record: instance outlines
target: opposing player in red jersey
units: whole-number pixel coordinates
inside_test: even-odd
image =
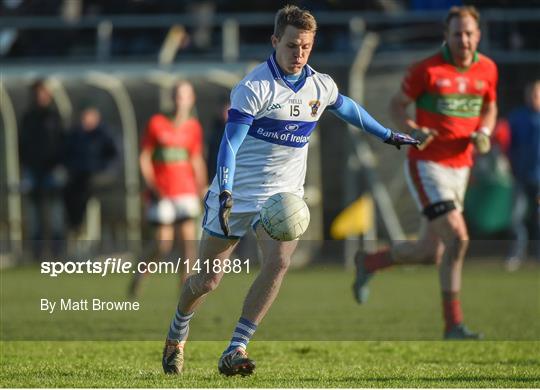
[[[356,300],[360,303],[365,302],[369,292],[367,283],[375,271],[396,264],[425,263],[435,263],[439,265],[446,339],[479,339],[482,335],[471,331],[463,325],[463,317],[459,297],[461,286],[462,267],[469,240],[467,229],[462,213],[463,200],[471,166],[474,146],[482,154],[490,149],[489,136],[496,122],[497,110],[496,101],[497,69],[493,61],[477,52],[480,36],[478,11],[472,6],[452,7],[446,17],[445,30],[445,42],[440,52],[412,66],[402,84],[402,88],[391,101],[391,115],[398,126],[423,142],[417,149],[410,149],[405,169],[410,190],[423,216],[418,241],[399,243],[388,249],[371,254],[359,253],[356,257],[357,275],[353,287]],[[409,117],[405,109],[414,102],[416,106],[416,119]]]
[[[148,200],[147,217],[149,222],[156,225],[155,237],[156,245],[141,260],[152,261],[161,259],[171,251],[174,240],[175,224],[179,242],[182,246],[184,258],[193,261],[196,256],[196,228],[195,219],[201,212],[201,200],[207,189],[206,164],[202,154],[203,142],[203,131],[201,123],[191,114],[196,100],[194,88],[188,81],[181,81],[174,87],[175,113],[172,118],[159,113],[151,117],[143,135],[139,161],[141,170],[147,189]],[[137,271],[130,286],[130,296],[137,296],[143,274]],[[184,271],[181,279],[188,277]]]

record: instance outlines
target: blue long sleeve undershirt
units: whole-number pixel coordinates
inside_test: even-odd
[[[229,122],[227,122],[220,145],[217,160],[217,173],[220,194],[223,191],[228,191],[232,193],[234,175],[236,164],[236,155],[241,145],[244,140],[253,121],[253,116],[234,110],[229,110]],[[383,126],[372,117],[365,109],[348,97],[340,94],[334,106],[330,106],[329,110],[341,119],[376,136],[384,141],[390,137],[391,131]]]
[[[370,115],[364,108],[347,96],[339,94],[337,101],[340,103],[329,107],[330,111],[341,119],[380,138],[381,140],[385,141],[391,136],[391,130],[383,126]]]
[[[225,190],[232,193],[233,181],[236,164],[236,155],[250,128],[250,124],[243,123],[227,122],[223,136],[221,141],[217,159],[217,173],[220,193]]]

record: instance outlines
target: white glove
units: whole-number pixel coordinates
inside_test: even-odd
[[[425,149],[438,133],[436,130],[425,127],[419,127],[421,128],[415,129],[410,132],[411,136],[420,142],[417,146],[416,144],[417,149],[421,150]]]
[[[491,148],[491,143],[489,133],[489,129],[482,127],[471,135],[471,138],[474,144],[477,151],[481,154],[485,154],[489,152]]]

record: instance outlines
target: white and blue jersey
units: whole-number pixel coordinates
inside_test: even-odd
[[[225,189],[233,194],[234,204],[231,213],[249,213],[258,211],[267,198],[278,192],[290,192],[303,197],[309,138],[324,110],[328,108],[340,118],[385,140],[390,137],[391,131],[378,123],[360,106],[349,98],[339,94],[336,84],[330,76],[315,71],[307,64],[295,81],[281,71],[274,54],[268,60],[254,68],[231,92],[231,108],[218,155],[217,174],[212,183],[206,201],[206,207],[219,208],[218,194]]]
[[[266,62],[259,65],[248,74],[231,92],[231,107],[228,122],[249,124],[249,130],[236,155],[233,194],[234,204],[232,212],[256,212],[268,197],[279,192],[290,192],[303,196],[309,138],[325,108],[336,103],[338,96],[338,88],[330,76],[316,72],[306,65],[304,77],[295,85],[285,79],[272,55]],[[220,193],[219,177],[215,177],[209,190],[216,195]]]

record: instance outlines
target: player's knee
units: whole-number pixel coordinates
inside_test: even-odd
[[[419,261],[426,264],[437,264],[438,247],[437,243],[429,241],[430,242],[422,242],[418,251]]]
[[[465,236],[457,236],[454,240],[454,245],[459,252],[465,252],[468,248],[469,244],[469,240],[468,236],[464,235]]]
[[[403,262],[404,263],[434,264],[438,250],[438,243],[439,242],[423,238],[422,240],[406,242],[402,245],[396,245],[392,251],[392,256],[397,263]]]
[[[201,288],[201,292],[204,294],[214,291],[218,286],[221,280],[221,275],[215,274],[212,275],[207,275],[205,276],[200,284]]]
[[[291,260],[289,256],[277,256],[277,257],[272,260],[272,261],[268,263],[267,267],[271,272],[275,273],[279,273],[286,272],[290,265]]]
[[[422,252],[424,253],[420,253],[418,260],[420,263],[425,264],[436,264],[437,262],[437,258],[435,253],[433,252]]]
[[[275,269],[280,272],[284,272],[285,271],[289,268],[291,260],[289,256],[279,256],[276,262],[275,263]]]
[[[455,223],[450,226],[449,231],[449,239],[450,243],[458,247],[467,247],[468,245],[469,237],[468,233],[466,229],[463,225],[459,223]]]
[[[173,245],[173,241],[171,240],[159,240],[157,243],[157,249],[160,254],[165,254],[169,253],[172,249]]]
[[[458,231],[454,231],[452,236],[445,240],[444,242],[448,256],[445,257],[452,261],[462,261],[467,250],[469,245],[469,239],[467,234]]]

